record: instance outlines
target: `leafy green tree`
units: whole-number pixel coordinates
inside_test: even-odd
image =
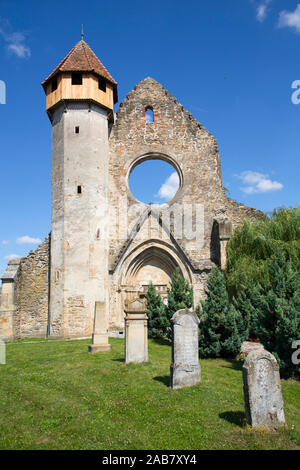
[[[300,207],[276,209],[270,216],[257,223],[246,222],[236,230],[227,247],[227,261],[226,278],[228,291],[235,307],[244,316],[249,314],[249,333],[251,337],[258,337],[266,349],[275,355],[279,363],[282,375],[289,376],[299,373],[299,366],[292,364],[291,357],[293,352],[292,345],[293,341],[298,340],[300,328],[299,319],[300,259]]]
[[[146,296],[147,304],[148,326],[148,336],[152,338],[162,338],[166,336],[169,325],[166,313],[166,308],[160,295],[156,293],[156,290],[154,286],[151,282],[148,288]]]
[[[270,217],[266,217],[257,223],[252,223],[249,221],[244,221],[243,225],[235,230],[234,234],[228,244],[227,251],[227,261],[226,278],[227,286],[230,296],[236,297],[245,289],[250,288],[254,285],[259,284],[263,287],[270,286],[271,281],[268,266],[268,262],[280,248],[286,260],[290,260],[294,266],[300,268],[300,207],[289,208],[281,208],[273,211]]]
[[[201,302],[201,309],[197,308],[197,313],[200,317],[199,352],[201,357],[235,357],[240,351],[241,345],[244,340],[248,338],[249,326],[249,320],[248,316],[245,317],[230,304],[229,300],[224,276],[218,267],[212,269],[208,282],[206,293],[207,297],[206,300]]]

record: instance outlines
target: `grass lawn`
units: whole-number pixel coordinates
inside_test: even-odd
[[[168,388],[171,349],[169,345],[149,341],[149,363],[124,365],[124,339],[110,339],[112,352],[93,354],[87,352],[89,340],[67,341],[41,340],[30,343],[25,341],[7,344],[7,364],[0,367],[0,449],[166,449],[300,449],[300,381],[282,381],[287,428],[277,432],[254,431],[245,425],[241,364],[234,361],[216,360],[201,360],[202,381],[199,386],[174,391]]]

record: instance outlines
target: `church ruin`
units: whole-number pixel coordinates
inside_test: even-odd
[[[207,278],[212,267],[218,265],[224,269],[226,262],[226,245],[234,228],[246,218],[253,220],[261,216],[260,212],[236,202],[226,196],[222,183],[220,160],[216,139],[160,84],[150,77],[135,86],[120,105],[115,117],[114,106],[118,102],[117,83],[85,42],[81,40],[42,84],[46,94],[46,108],[52,127],[52,213],[51,234],[37,249],[26,257],[10,261],[2,277],[2,290],[0,310],[0,335],[7,340],[28,337],[88,337],[92,332],[95,302],[104,302],[111,336],[122,335],[124,328],[124,311],[127,302],[135,298],[143,298],[151,280],[164,299],[173,273],[178,266],[181,275],[193,285],[195,306],[203,298]],[[140,203],[131,193],[128,182],[132,170],[144,160],[160,159],[170,163],[178,174],[180,185],[174,198],[162,206]],[[202,211],[201,239],[187,237],[182,226],[189,223],[193,226],[198,206]],[[148,122],[144,116],[149,108],[153,113],[153,122]],[[186,208],[191,208],[191,213],[187,216]],[[180,227],[174,227],[174,217]],[[170,225],[164,213],[170,216]]]

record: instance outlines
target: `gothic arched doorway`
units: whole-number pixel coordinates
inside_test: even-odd
[[[190,275],[185,265],[179,257],[167,244],[159,243],[153,241],[148,244],[143,244],[136,250],[124,261],[120,283],[120,288],[122,296],[121,304],[125,306],[127,302],[137,297],[144,298],[146,294],[148,287],[151,282],[155,286],[156,290],[162,297],[164,302],[167,303],[167,290],[170,286],[170,280],[176,268],[178,268],[183,277],[190,280]]]

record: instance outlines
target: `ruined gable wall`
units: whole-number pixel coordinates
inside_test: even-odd
[[[234,229],[243,223],[243,220],[247,219],[252,222],[256,222],[262,220],[266,217],[263,212],[254,208],[246,206],[230,198],[226,198],[225,204],[226,210],[225,214],[227,218],[232,222],[233,229]]]
[[[158,154],[170,157],[169,162],[175,161],[182,175],[183,185],[170,203],[189,204],[197,202],[204,205],[205,211],[205,243],[203,247],[185,239],[181,240],[182,245],[196,266],[200,267],[201,260],[210,258],[210,238],[213,218],[215,214],[224,208],[225,193],[222,186],[220,162],[216,140],[172,95],[153,79],[147,78],[136,86],[121,104],[117,114],[117,120],[112,129],[110,137],[110,205],[117,206],[120,195],[126,197],[129,206],[139,202],[132,196],[128,186],[128,176],[132,165],[138,157],[148,154]],[[154,123],[146,123],[145,116],[145,110],[149,105],[154,111]],[[111,257],[115,256],[122,244],[116,240],[111,240]]]
[[[126,200],[127,208],[138,208],[140,214],[147,210],[147,205],[136,200],[131,193],[128,184],[129,175],[134,165],[150,156],[158,156],[174,165],[182,180],[182,185],[173,200],[169,202],[169,206],[200,203],[204,206],[205,237],[204,244],[183,238],[177,240],[179,248],[173,243],[177,255],[185,264],[185,255],[193,266],[186,262],[186,269],[192,278],[196,304],[204,294],[204,286],[209,271],[213,265],[211,261],[211,234],[214,216],[225,213],[224,203],[226,196],[222,186],[220,161],[216,139],[161,85],[151,78],[147,78],[137,85],[120,105],[117,115],[117,119],[111,130],[109,142],[110,152],[110,161],[109,168],[110,174],[109,189],[110,225],[112,229],[121,225],[121,218],[116,217],[120,199]],[[111,324],[115,322],[121,326],[123,309],[121,292],[123,288],[119,283],[118,272],[113,270],[117,260],[121,258],[119,272],[123,270],[122,256],[131,253],[144,241],[150,238],[161,239],[159,229],[149,234],[144,230],[126,247],[126,239],[119,240],[113,229],[110,238],[110,255],[109,264],[111,272],[110,281],[110,302]],[[145,111],[149,106],[154,112],[154,123],[147,123],[145,119]],[[129,225],[135,217],[129,217]],[[171,249],[164,248],[172,255]]]
[[[122,288],[118,283],[118,279],[114,267],[119,264],[119,271],[123,269],[123,259],[142,242],[142,232],[126,247],[126,240],[115,237],[115,226],[121,225],[121,219],[116,215],[120,198],[124,198],[128,208],[138,207],[140,213],[147,210],[147,205],[136,200],[130,192],[128,181],[130,172],[135,165],[148,157],[157,155],[174,165],[182,179],[182,186],[169,204],[170,208],[175,204],[202,204],[204,208],[204,244],[183,238],[177,241],[180,249],[186,255],[192,266],[187,265],[192,277],[196,303],[205,296],[204,291],[210,270],[219,256],[220,251],[218,233],[213,231],[214,219],[230,219],[234,228],[242,222],[244,218],[255,220],[262,215],[260,211],[246,207],[226,197],[225,190],[222,185],[220,158],[216,139],[161,85],[151,78],[147,78],[138,84],[127,96],[119,108],[116,121],[111,130],[109,143],[110,149],[110,180],[109,185],[110,225],[113,230],[110,237],[110,254],[109,265],[111,272],[110,282],[111,296],[111,312],[116,321],[121,323],[122,317],[114,314],[123,310],[117,291],[121,292]],[[154,123],[146,123],[145,110],[149,107],[153,110]],[[156,233],[152,234],[152,238],[161,238]],[[146,233],[144,241],[150,238]]]
[[[204,245],[183,238],[178,242],[193,264],[194,268],[201,270],[204,264],[213,258],[212,236],[214,219],[227,217],[231,220],[234,228],[245,219],[255,220],[262,216],[261,212],[238,203],[227,197],[222,184],[220,159],[216,139],[161,85],[150,77],[137,84],[121,104],[117,113],[117,118],[110,135],[110,183],[109,202],[111,208],[117,209],[120,198],[126,199],[128,207],[140,206],[140,212],[146,210],[146,205],[136,200],[131,193],[128,184],[128,178],[132,167],[145,155],[157,154],[170,157],[169,163],[175,162],[182,179],[182,186],[169,205],[178,204],[202,204],[204,208]],[[114,230],[110,238],[110,268],[124,248],[124,242],[115,238]],[[148,106],[152,108],[154,115],[154,123],[147,123],[145,119],[145,110]],[[118,218],[114,219],[111,212],[110,224],[112,229],[120,222]]]
[[[18,271],[17,277],[15,281],[15,296],[17,309],[14,318],[14,338],[35,337],[42,337],[46,336],[47,329],[48,309],[49,264],[49,237],[47,237],[43,243],[39,245],[35,252],[31,252],[27,257],[22,258]]]

